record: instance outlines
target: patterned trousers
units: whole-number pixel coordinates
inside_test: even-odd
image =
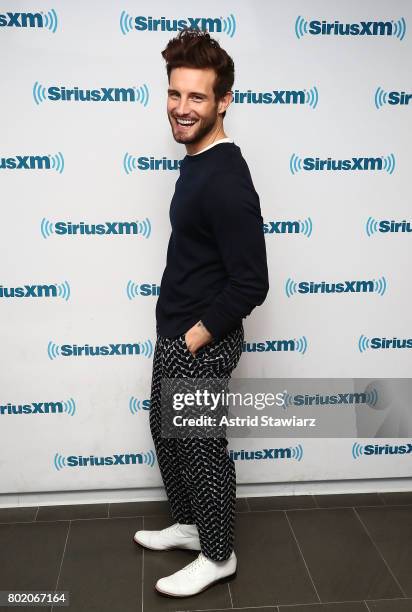
[[[186,346],[185,333],[176,338],[166,338],[158,334],[154,352],[149,421],[159,467],[171,509],[172,515],[176,522],[197,525],[202,553],[209,558],[216,561],[228,559],[233,549],[236,494],[236,474],[234,461],[230,456],[227,449],[228,441],[226,437],[161,437],[161,378],[210,378],[229,379],[241,356],[243,348],[244,334],[243,323],[219,340],[215,340],[197,350],[195,358]]]

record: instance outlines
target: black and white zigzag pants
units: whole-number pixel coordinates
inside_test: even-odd
[[[230,456],[227,449],[228,441],[226,437],[161,437],[161,378],[210,378],[229,379],[241,356],[243,348],[244,334],[243,323],[219,340],[215,340],[197,350],[195,358],[186,346],[185,333],[176,338],[166,338],[158,334],[154,352],[150,411],[149,415],[150,427],[159,466],[168,499],[170,503],[172,515],[176,522],[197,525],[202,553],[211,559],[218,561],[228,559],[233,549],[234,541],[236,490],[236,474],[234,461]]]

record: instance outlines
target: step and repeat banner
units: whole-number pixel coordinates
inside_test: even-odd
[[[242,150],[260,198],[271,286],[266,301],[246,318],[244,351],[232,378],[360,378],[368,380],[373,399],[360,406],[340,396],[341,411],[352,416],[354,426],[345,437],[317,438],[290,436],[232,438],[228,447],[235,461],[238,484],[412,476],[412,431],[385,425],[394,407],[390,397],[376,398],[375,379],[410,378],[412,369],[412,319],[410,279],[412,224],[410,188],[412,91],[412,4],[401,0],[329,0],[168,2],[94,1],[0,1],[0,86],[2,117],[0,147],[1,231],[0,328],[0,493],[140,488],[162,485],[149,426],[151,371],[156,335],[155,312],[170,233],[169,206],[185,148],[173,140],[166,112],[167,75],[161,51],[183,26],[207,29],[234,59],[236,71],[232,102],[225,119],[225,131]],[[361,438],[355,421],[373,419],[375,433]]]

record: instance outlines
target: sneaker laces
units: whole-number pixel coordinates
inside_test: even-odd
[[[164,534],[165,533],[172,533],[178,530],[179,528],[179,523],[176,523],[162,530]]]
[[[198,534],[196,533],[186,533],[184,529],[182,531],[181,526],[185,527],[187,525],[185,524],[176,523],[162,530],[163,533],[172,534],[176,533],[176,531],[179,535],[190,536],[195,536]]]
[[[204,564],[207,560],[207,559],[201,552],[196,559],[185,567],[184,569],[189,573],[193,573],[195,571]]]

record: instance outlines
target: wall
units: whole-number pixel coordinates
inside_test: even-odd
[[[233,377],[327,377],[342,378],[409,377],[411,372],[411,346],[401,347],[411,336],[409,269],[411,251],[410,160],[411,107],[410,102],[411,4],[401,1],[250,1],[194,3],[183,0],[174,7],[160,0],[146,5],[105,1],[81,3],[56,0],[51,4],[20,1],[18,14],[4,1],[0,8],[2,130],[0,160],[1,210],[1,336],[0,493],[9,495],[42,494],[52,500],[56,492],[141,489],[162,486],[148,424],[151,369],[155,339],[155,308],[170,232],[168,209],[184,148],[173,141],[165,110],[167,81],[161,51],[175,32],[150,29],[150,18],[185,19],[192,17],[214,18],[212,33],[235,59],[235,100],[225,117],[225,131],[239,145],[249,165],[264,217],[271,289],[265,303],[244,320],[246,348]],[[411,465],[409,454],[352,454],[354,442],[398,449],[410,439],[348,439],[232,439],[229,448],[249,452],[275,447],[303,450],[298,460],[291,454],[282,459],[236,459],[238,484],[278,483],[410,477]],[[140,346],[132,355],[76,355],[78,348],[130,344]],[[108,88],[134,88],[127,100],[113,90],[98,101],[66,100],[65,90],[96,90],[100,99]],[[140,463],[92,466],[89,457],[113,457],[137,453]],[[318,33],[318,24],[352,24],[352,35]],[[305,292],[299,283],[323,282],[335,287],[333,292]],[[371,281],[350,291],[337,291],[334,282]],[[74,225],[97,226],[92,234],[73,233]],[[380,347],[379,338],[398,338],[399,346]],[[329,160],[339,169],[317,169],[316,160]],[[293,350],[272,350],[282,340],[292,340]],[[159,160],[160,170],[151,169],[151,160]],[[27,406],[15,414],[9,406]],[[382,31],[375,23],[388,22]]]

